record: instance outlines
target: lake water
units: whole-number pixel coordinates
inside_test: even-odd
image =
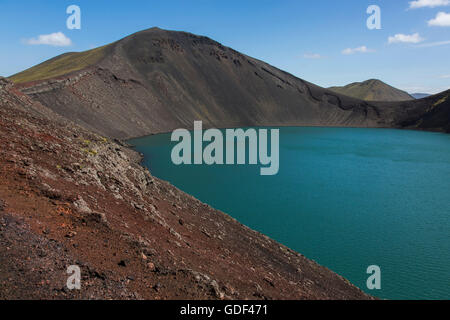
[[[176,143],[170,141],[170,133],[130,140],[145,156],[144,163],[154,175],[168,181],[201,200],[227,213],[242,223],[267,235],[338,273],[366,292],[386,299],[450,299],[450,134],[382,129],[326,128],[289,127],[280,129],[280,171],[276,176],[260,176],[260,166],[239,165],[188,165],[174,166],[171,161],[171,150]],[[367,290],[367,268],[370,264],[381,267],[381,290]]]

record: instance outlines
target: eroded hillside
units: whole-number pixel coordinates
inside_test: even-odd
[[[138,164],[140,157],[118,141],[113,141],[84,129],[58,116],[46,107],[24,95],[4,79],[0,79],[0,232],[0,299],[105,299],[109,298],[126,299],[365,299],[369,297],[338,275],[278,243],[240,224],[222,212],[217,211],[153,176]],[[68,265],[79,265],[82,271],[82,290],[69,291],[66,287]]]

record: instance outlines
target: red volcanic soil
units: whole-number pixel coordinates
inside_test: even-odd
[[[111,141],[62,119],[40,104],[21,94],[3,79],[0,90],[0,299],[371,299],[367,295],[338,275],[265,236],[242,225],[227,215],[204,204],[167,183],[154,177],[144,168],[139,165],[139,155],[118,141]],[[82,275],[81,290],[67,290],[66,283],[68,275],[66,271],[69,265],[79,265]]]

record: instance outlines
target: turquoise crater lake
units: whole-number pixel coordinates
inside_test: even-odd
[[[338,273],[369,294],[388,299],[450,299],[450,134],[384,129],[286,127],[280,129],[280,168],[277,176],[259,176],[260,165],[185,165],[177,166],[171,163],[171,150],[176,143],[170,141],[170,133],[135,139],[130,141],[144,156],[144,163],[155,176],[168,181],[188,193],[235,218],[242,223],[267,235]],[[381,290],[368,290],[366,286],[368,265],[378,265],[381,269]]]

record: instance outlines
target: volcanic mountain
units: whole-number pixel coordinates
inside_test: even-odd
[[[119,139],[167,131],[181,127],[191,128],[194,120],[204,120],[204,126],[225,127],[271,125],[307,125],[414,128],[449,132],[449,92],[414,101],[392,103],[368,102],[338,94],[305,81],[202,36],[153,28],[132,35],[109,45],[82,53],[67,53],[11,77],[15,84],[0,78],[0,236],[0,299],[94,299],[367,299],[371,298],[336,274],[186,194],[169,184],[154,177],[139,164],[140,156]],[[68,291],[66,267],[73,264],[81,266],[83,290]]]
[[[340,126],[363,127],[408,127],[442,131],[448,130],[448,118],[442,123],[441,113],[449,108],[448,93],[432,97],[425,106],[409,101],[405,104],[367,102],[322,88],[234,50],[206,37],[184,32],[176,32],[152,28],[132,35],[106,46],[80,53],[67,53],[11,77],[21,91],[66,118],[73,120],[84,127],[107,136],[123,139],[155,133],[167,132],[180,127],[191,128],[194,120],[203,120],[205,127],[233,127],[270,125],[277,126]],[[440,116],[427,116],[428,112],[436,113]],[[422,117],[428,117],[427,121],[421,122]],[[431,106],[440,101],[436,108]]]
[[[363,82],[358,82],[352,83],[342,87],[330,87],[329,89],[335,92],[345,95],[368,101],[401,101],[414,100],[415,98],[410,95],[406,92],[393,87],[379,80],[375,79],[371,79]]]

